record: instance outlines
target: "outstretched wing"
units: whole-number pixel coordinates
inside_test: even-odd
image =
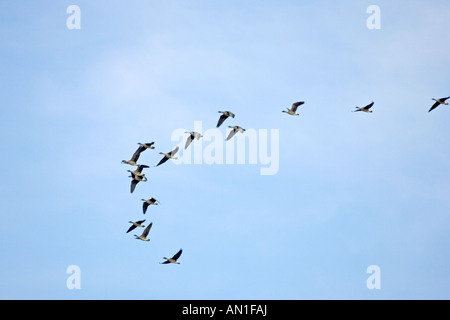
[[[171,263],[167,260],[163,262],[160,262],[160,264],[167,264]]]
[[[165,156],[164,156],[156,166],[158,166],[166,162],[169,158]]]
[[[371,103],[363,108],[364,109],[369,110],[374,104],[374,102]]]
[[[170,156],[173,156],[179,151],[179,147],[178,146],[168,154],[172,155]]]
[[[153,223],[150,223],[145,229],[142,234],[142,236],[146,238],[148,235]]]
[[[305,103],[302,101],[298,101],[300,102],[296,102],[292,104],[291,110],[295,112],[296,112],[297,108],[301,105]]]
[[[133,223],[128,230],[127,233],[128,233],[136,228],[136,227]]]
[[[439,106],[441,104],[438,102],[436,102],[431,108],[428,112],[430,112]]]
[[[146,149],[145,147],[141,146],[135,151],[135,152],[132,157],[131,160],[137,163],[138,158],[139,160],[140,153]]]
[[[145,214],[149,205],[147,202],[143,202],[143,213]]]
[[[220,127],[224,121],[229,117],[227,116],[223,114],[222,114],[218,121],[218,124],[217,122],[216,128]]]
[[[187,148],[191,143],[193,139],[193,138],[192,134],[190,134],[186,141],[185,148],[186,150]]]
[[[131,185],[130,189],[131,193],[133,193],[137,184],[139,183],[139,180],[133,179],[131,183]]]
[[[230,140],[236,133],[238,131],[233,128],[230,132],[226,140],[228,140],[226,141]]]
[[[182,253],[182,249],[181,249],[171,258],[175,260],[176,260],[180,257]]]

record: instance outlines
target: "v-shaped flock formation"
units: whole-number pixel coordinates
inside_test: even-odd
[[[136,187],[139,182],[147,182],[147,179],[142,171],[150,166],[138,163],[141,153],[148,149],[155,149],[154,142],[148,143],[138,143],[139,146],[132,156],[130,160],[122,160],[122,163],[137,167],[135,171],[126,170],[131,173],[130,177],[132,178],[130,189],[130,193],[134,193]],[[147,220],[141,220],[137,221],[128,221],[132,224],[126,232],[126,234],[139,227],[145,228],[140,236],[134,235],[136,239],[148,242],[150,241],[148,235],[153,225],[153,221],[146,227],[142,224]],[[158,152],[164,157],[154,166],[157,167],[165,163],[170,159],[177,159],[176,155],[179,150],[178,146],[168,153]],[[282,111],[282,112],[292,116],[300,116],[297,112],[298,107],[304,104],[304,101],[293,102],[292,107]],[[218,111],[222,114],[218,120],[216,128],[218,128],[229,118],[235,118],[235,114],[230,111]],[[191,144],[193,140],[202,138],[201,133],[196,132],[184,132],[190,135],[187,137],[184,149],[187,149]],[[234,137],[238,133],[243,133],[247,130],[239,126],[236,125],[228,127],[232,129],[225,140],[228,141]],[[149,199],[141,199],[143,202],[143,214],[146,214],[148,207],[152,205],[158,205],[159,201],[152,197]],[[178,260],[182,253],[182,248],[171,258],[164,257],[165,261],[160,264],[168,264],[172,263],[177,264],[181,264]],[[441,105],[449,105],[446,100],[450,99],[450,97],[438,99],[433,99],[435,102],[428,112],[430,112]],[[371,109],[374,105],[373,101],[364,107],[357,107],[352,112],[360,112],[373,113]]]

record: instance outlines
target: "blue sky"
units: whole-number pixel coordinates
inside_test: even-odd
[[[450,96],[449,1],[164,1],[9,1],[0,2],[1,61],[0,94],[1,195],[0,234],[1,239],[0,290],[1,299],[449,299],[450,151],[449,106],[442,106],[428,114],[432,99]],[[168,152],[179,142],[170,140],[175,129],[192,130],[195,121],[202,121],[203,130],[214,128],[221,109],[237,114],[226,125],[238,124],[248,129],[279,130],[279,170],[276,175],[260,176],[260,165],[177,165],[170,161],[154,169],[161,156],[157,152]],[[139,184],[132,195],[129,190],[128,166],[120,162],[131,157],[140,142],[155,141],[156,150],[146,150],[139,159],[152,167],[145,171],[149,182]],[[139,241],[126,232],[130,219],[153,222],[149,243]],[[66,8],[73,3],[81,8],[81,30],[68,30]],[[76,264],[81,270],[81,290],[68,290],[66,268]],[[381,290],[368,290],[366,268],[376,264],[381,270]],[[381,30],[367,29],[368,6],[379,5],[381,12]],[[298,99],[307,102],[299,109],[300,117],[291,117],[280,112]],[[181,265],[160,265],[163,256],[174,255],[182,247]],[[156,197],[161,203],[143,215],[141,198]],[[350,113],[357,106],[363,106],[375,100],[372,114]]]

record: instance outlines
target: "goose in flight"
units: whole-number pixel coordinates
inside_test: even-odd
[[[131,183],[130,192],[133,193],[137,184],[141,181],[145,182],[147,181],[147,177],[146,179],[145,175],[135,175],[132,171],[131,176],[133,179]]]
[[[226,140],[227,141],[231,139],[237,132],[241,132],[242,133],[246,131],[246,129],[241,128],[243,127],[237,126],[230,126],[228,127],[234,129],[232,130],[231,130]]]
[[[160,264],[168,264],[170,263],[179,264],[181,263],[177,261],[179,257],[180,257],[182,253],[182,249],[181,249],[171,258],[164,257],[162,258],[167,260],[163,262],[160,262]]]
[[[192,131],[194,132],[186,132],[184,133],[189,133],[189,136],[186,141],[185,148],[186,150],[191,143],[194,139],[195,139],[199,140],[202,136],[203,137],[200,133],[196,132]]]
[[[220,127],[223,122],[229,117],[235,118],[235,114],[230,111],[220,111],[218,112],[223,114],[220,117],[216,126],[216,128]]]
[[[147,210],[147,208],[151,205],[158,205],[159,203],[159,201],[152,197],[151,199],[146,199],[148,200],[142,199],[141,199],[143,202],[143,213],[145,214]]]
[[[145,176],[142,172],[143,169],[145,168],[149,168],[149,166],[147,165],[138,165],[138,167],[135,171],[127,170],[127,171],[131,173],[133,178],[135,177],[133,176]]]
[[[142,224],[146,221],[144,220],[138,220],[140,221],[132,222],[134,221],[130,221],[128,222],[133,224],[129,227],[129,228],[127,232],[128,233],[138,227],[146,227]]]
[[[428,112],[430,112],[436,108],[440,105],[442,104],[443,105],[448,105],[450,104],[446,102],[450,97],[445,97],[447,98],[435,99],[433,98],[432,100],[436,101],[435,103]]]
[[[151,240],[147,238],[148,235],[153,223],[151,223],[144,229],[143,233],[140,236],[134,235],[136,239],[139,239],[143,241],[149,241]]]
[[[362,108],[358,107],[355,108],[357,109],[351,112],[356,112],[360,111],[368,113],[372,113],[373,111],[369,109],[374,105],[374,102],[373,102],[368,105]]]
[[[154,144],[154,142],[149,142],[151,143],[138,143],[140,146],[146,149],[155,149]]]
[[[137,162],[140,156],[140,153],[146,149],[145,147],[141,146],[135,151],[135,152],[130,160],[122,160],[122,163],[124,163],[135,166],[139,166],[139,164]]]
[[[177,146],[175,149],[168,153],[163,153],[161,152],[159,153],[164,155],[164,156],[156,166],[156,167],[162,164],[167,161],[167,160],[171,158],[173,159],[177,159],[178,158],[173,156],[179,151],[179,147]]]
[[[288,107],[286,112],[284,109],[282,112],[286,113],[293,116],[298,116],[300,115],[296,112],[298,107],[301,105],[305,104],[304,103],[303,101],[301,101],[293,103],[290,109]]]

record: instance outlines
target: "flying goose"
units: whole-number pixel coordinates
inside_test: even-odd
[[[137,162],[139,158],[141,152],[145,150],[146,148],[142,146],[140,146],[135,152],[130,160],[122,160],[122,163],[125,163],[131,165],[136,166],[140,165]]]
[[[131,173],[133,178],[135,177],[133,176],[145,176],[142,172],[143,169],[145,168],[149,168],[149,166],[147,165],[138,165],[138,167],[135,171],[127,170],[127,171]]]
[[[186,132],[184,133],[189,133],[189,136],[186,141],[185,148],[186,150],[191,143],[194,139],[195,139],[199,140],[202,136],[203,137],[200,133],[196,132],[192,131],[194,132]]]
[[[282,112],[286,113],[293,116],[298,116],[300,115],[296,112],[298,107],[301,105],[305,104],[304,103],[303,101],[301,101],[293,103],[290,109],[288,107],[286,112],[284,109]]]
[[[443,105],[448,105],[450,104],[445,101],[450,98],[450,97],[445,97],[447,98],[435,99],[433,98],[432,100],[436,101],[435,103],[428,112],[430,112],[436,108],[440,105],[442,104]]]
[[[374,102],[373,102],[368,105],[362,108],[358,107],[355,108],[357,109],[351,112],[355,112],[362,111],[368,113],[372,113],[373,111],[369,109],[374,105]]]
[[[147,181],[147,177],[146,179],[145,175],[135,175],[132,171],[131,176],[133,179],[131,183],[131,185],[130,189],[131,193],[133,193],[137,184],[141,181],[145,182]]]
[[[138,227],[146,227],[142,224],[147,220],[138,220],[140,221],[132,222],[134,221],[130,221],[128,222],[133,224],[129,227],[129,228],[127,232],[128,233]]]
[[[134,235],[136,239],[139,239],[143,241],[149,241],[151,240],[147,238],[148,235],[153,223],[151,223],[144,229],[143,233],[140,236]]]
[[[156,167],[162,164],[167,161],[167,160],[171,158],[173,159],[177,159],[178,158],[173,156],[178,152],[179,148],[178,145],[175,149],[168,153],[163,153],[161,152],[159,153],[164,155],[164,156],[156,166]]]
[[[164,257],[162,258],[167,260],[163,262],[160,262],[160,264],[168,264],[170,263],[179,264],[181,263],[177,261],[179,257],[180,257],[182,253],[182,249],[181,249],[171,258]]]
[[[231,130],[226,140],[227,141],[231,139],[237,132],[241,132],[242,133],[247,130],[242,128],[243,127],[237,126],[230,126],[228,127],[234,129],[232,130]]]
[[[140,146],[146,149],[155,149],[154,144],[154,142],[149,142],[151,143],[138,143]]]
[[[223,122],[229,117],[235,118],[235,114],[230,111],[219,111],[218,112],[223,114],[220,117],[216,126],[217,128],[220,127]]]
[[[142,199],[141,199],[143,202],[143,213],[145,214],[149,205],[158,205],[159,201],[152,197],[151,199],[146,199],[148,200]]]

